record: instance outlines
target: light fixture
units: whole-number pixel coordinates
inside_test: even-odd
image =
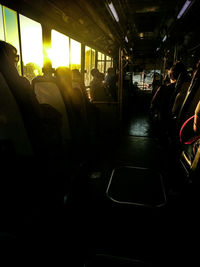
[[[177,19],[180,19],[183,15],[189,8],[192,2],[192,0],[187,0],[181,9],[177,16]]]
[[[108,3],[109,10],[111,14],[116,21],[117,22],[119,22],[119,18],[114,6],[112,2]]]
[[[128,44],[128,38],[129,37],[125,36],[125,40]]]
[[[142,39],[144,39],[144,33],[142,32],[139,33],[139,38]]]
[[[162,40],[162,42],[165,42],[167,38],[167,35],[165,35]]]
[[[160,49],[159,46],[156,50],[157,51],[161,50]]]

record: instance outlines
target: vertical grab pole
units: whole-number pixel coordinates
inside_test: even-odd
[[[166,77],[166,59],[167,61],[166,54],[163,59],[163,66],[162,71],[163,77],[162,84],[163,84]]]
[[[22,70],[24,70],[23,66],[22,53],[21,37],[21,33],[20,22],[19,13],[17,11],[17,21],[18,27],[19,41],[19,50],[21,50],[17,52],[20,54],[20,61],[21,67],[20,65],[21,69],[21,74],[23,77],[24,71]]]
[[[174,63],[177,59],[177,44],[175,44],[174,49]]]
[[[118,76],[119,74],[118,79],[118,91],[119,107],[120,117],[120,121],[122,120],[123,108],[123,103],[122,105],[123,99],[123,67],[122,63],[123,64],[122,60],[123,52],[121,46],[119,49],[119,71]]]
[[[49,26],[43,25],[42,29],[42,33],[43,47],[43,67],[44,67],[46,63],[51,63],[52,65],[52,59],[51,59],[49,54],[48,53],[49,50],[51,50],[51,28],[50,30]]]

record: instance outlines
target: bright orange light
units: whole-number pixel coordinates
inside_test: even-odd
[[[28,63],[34,63],[40,66],[41,68],[43,65],[43,56],[42,35],[42,29],[40,24],[24,16],[20,15],[20,27],[21,31],[22,49],[22,53],[24,65]]]
[[[70,39],[70,43],[71,45],[70,49],[71,53],[71,65],[80,65],[81,63],[81,44],[78,42],[72,39]]]
[[[54,30],[52,30],[52,42],[51,49],[48,51],[47,51],[52,62],[52,66],[55,68],[59,67],[60,66],[64,66],[69,67],[69,37]]]

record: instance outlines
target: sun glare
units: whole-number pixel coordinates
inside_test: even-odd
[[[81,63],[81,44],[78,42],[72,39],[70,39],[71,51],[71,65],[80,65]]]
[[[34,63],[40,66],[41,68],[43,65],[43,56],[42,35],[42,29],[40,24],[28,18],[21,15],[20,16],[20,21],[21,37],[22,43],[23,59],[24,65],[28,64],[29,63]]]
[[[65,36],[65,35],[58,32],[54,30],[52,30],[52,41],[51,50],[48,51],[50,58],[52,61],[52,65],[55,69],[56,68],[60,66],[64,66],[69,67],[69,37]]]

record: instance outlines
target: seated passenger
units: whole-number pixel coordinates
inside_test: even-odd
[[[32,88],[29,82],[26,78],[19,75],[16,66],[19,59],[16,48],[10,44],[0,40],[0,71],[4,77],[18,105],[22,115],[23,120],[31,142],[32,142],[33,148],[36,153],[38,152],[41,156],[43,151],[45,154],[52,155],[60,151],[61,147],[59,128],[60,127],[59,122],[60,114],[54,109],[48,105],[40,105]],[[46,135],[46,133],[51,131],[51,135]]]
[[[81,91],[86,100],[90,101],[89,100],[88,95],[86,89],[83,78],[81,74],[78,69],[73,69],[72,72],[72,84],[73,88],[80,88]]]
[[[89,130],[90,138],[91,142],[94,143],[96,142],[96,138],[98,134],[99,131],[98,126],[98,110],[92,102],[90,102],[86,89],[83,78],[81,74],[78,69],[73,69],[72,72],[72,86],[74,90],[77,90],[77,88],[82,92],[83,100],[83,114],[85,114],[85,123],[87,126]],[[104,75],[100,79],[104,80]],[[101,75],[103,73],[99,73],[101,77]]]
[[[5,78],[12,92],[15,97],[20,103],[21,104],[22,103],[27,106],[27,109],[29,106],[27,101],[31,101],[33,105],[38,105],[38,103],[33,91],[30,86],[30,82],[26,78],[19,75],[16,67],[19,60],[19,56],[17,53],[17,49],[13,46],[10,44],[3,41],[0,41],[0,60],[1,62],[0,66],[0,70]]]
[[[154,96],[154,95],[157,90],[162,84],[162,75],[158,74],[160,73],[155,72],[153,75],[152,84],[152,96]]]
[[[102,79],[100,78],[99,80],[100,75],[98,74],[100,74],[99,70],[94,68],[94,69],[91,70],[91,75],[93,76],[93,80],[90,83],[90,90],[91,100],[94,101],[109,101],[110,99],[109,95],[108,94],[105,86]]]
[[[64,100],[69,117],[69,121],[71,129],[72,135],[73,140],[74,138],[74,144],[79,145],[77,144],[84,144],[88,137],[88,131],[86,114],[83,94],[82,93],[79,87],[74,87],[73,89],[72,76],[72,72],[69,68],[65,67],[58,67],[56,70],[56,77],[59,88]]]
[[[66,67],[58,67],[56,70],[56,78],[59,85],[60,90],[66,104],[67,104],[70,100],[76,110],[79,112],[82,105],[82,93],[77,86],[76,89],[73,88],[72,77],[73,72],[68,68]]]
[[[55,78],[54,77],[55,70],[56,69],[52,68],[52,64],[51,61],[46,61],[48,62],[45,62],[42,69],[43,75],[35,77],[33,80],[40,78],[49,79]]]
[[[155,94],[152,99],[150,109],[152,118],[156,118],[156,122],[158,122],[162,128],[166,130],[166,128],[168,125],[169,121],[171,118],[171,111],[173,102],[175,95],[175,90],[176,82],[180,74],[186,72],[186,69],[183,63],[179,61],[176,61],[171,68],[169,73],[170,77],[170,82],[169,84],[160,86],[157,90]]]

